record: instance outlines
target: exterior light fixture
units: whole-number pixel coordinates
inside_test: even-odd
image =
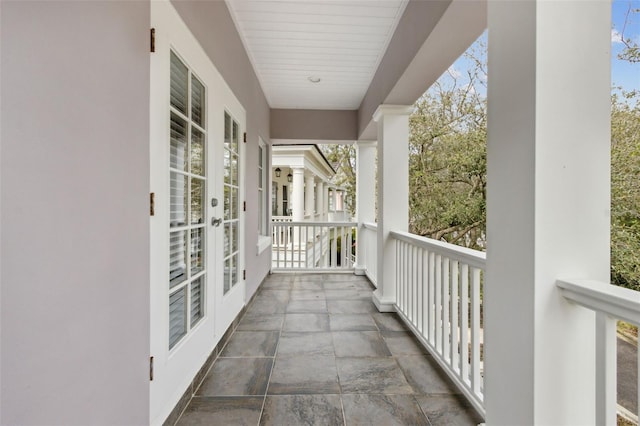
[[[309,76],[308,79],[311,83],[319,83],[321,80],[321,78],[316,76]]]
[[[275,169],[275,176],[279,178],[281,175],[281,170],[279,167]]]
[[[292,174],[290,172],[287,176],[287,180],[288,182],[292,182],[293,178]]]

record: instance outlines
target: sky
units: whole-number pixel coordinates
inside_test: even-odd
[[[640,90],[640,63],[634,64],[618,59],[618,54],[625,48],[621,40],[621,34],[640,46],[640,0],[613,0],[612,5],[612,22],[611,39],[612,43],[611,56],[611,78],[613,86],[620,86],[625,90]],[[465,70],[472,69],[471,62],[462,55],[439,80],[447,84],[452,82],[452,77],[458,78],[458,85],[468,83]],[[487,32],[485,31],[471,48],[480,43],[487,44]],[[486,94],[486,89],[480,84],[476,84],[475,88],[482,94]],[[629,13],[629,9],[637,11]],[[486,51],[482,54],[486,56]],[[484,50],[480,48],[479,52]]]

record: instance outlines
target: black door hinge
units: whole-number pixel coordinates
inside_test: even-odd
[[[248,142],[247,141],[247,133],[245,132],[244,131],[243,138],[244,143]]]
[[[247,269],[243,270],[243,280],[246,280],[246,270]]]
[[[152,191],[152,193],[150,193],[150,216],[154,216],[155,214],[155,195]]]
[[[154,377],[154,358],[152,355],[150,358],[149,375],[150,381],[153,381]]]
[[[243,204],[243,211],[247,212],[246,211],[246,201],[244,201]]]
[[[150,31],[150,52],[155,52],[155,28],[151,28]]]

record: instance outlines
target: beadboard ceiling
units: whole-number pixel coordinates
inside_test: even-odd
[[[407,4],[407,0],[299,0],[285,1],[263,0],[227,0],[227,4],[271,108],[296,109],[358,109]],[[310,82],[315,78],[321,79],[318,83]]]

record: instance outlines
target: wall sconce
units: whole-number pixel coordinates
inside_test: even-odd
[[[290,172],[287,176],[287,181],[291,183],[293,179],[293,177],[291,173]]]
[[[281,175],[281,170],[279,167],[275,169],[275,175],[278,179]]]

